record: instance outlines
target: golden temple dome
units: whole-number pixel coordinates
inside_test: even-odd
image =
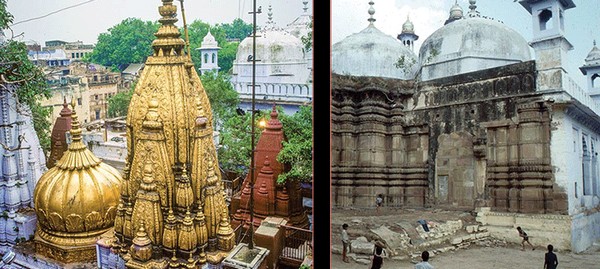
[[[43,251],[49,253],[57,253],[74,247],[89,248],[95,253],[94,248],[97,237],[113,226],[120,195],[121,175],[116,169],[104,163],[99,159],[86,147],[82,141],[80,125],[72,102],[72,127],[71,132],[72,142],[56,165],[41,176],[34,191],[35,210],[38,219],[37,240],[49,246],[59,247],[58,251]],[[63,260],[68,262],[85,258],[81,253],[72,253],[61,258],[71,257]]]

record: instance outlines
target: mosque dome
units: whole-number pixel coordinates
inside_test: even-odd
[[[273,28],[261,30],[257,35],[256,40],[256,59],[261,61],[261,63],[299,62],[304,60],[304,56],[303,45],[300,39],[285,31]],[[248,56],[253,55],[252,50],[253,40],[252,42],[252,37],[247,37],[239,44],[236,56],[236,62],[245,63],[248,61]]]
[[[51,244],[65,247],[94,245],[98,236],[113,226],[120,195],[121,175],[116,169],[104,163],[93,154],[82,142],[81,131],[74,108],[72,114],[71,130],[72,142],[64,153],[61,159],[56,162],[55,166],[41,176],[34,191],[35,210],[38,218],[38,235],[43,239]]]
[[[529,45],[525,39],[514,30],[497,21],[491,19],[478,17],[467,17],[449,23],[437,30],[424,41],[419,51],[419,60],[422,67],[421,75],[423,80],[438,78],[516,63],[531,60]]]
[[[368,20],[372,23],[363,30],[347,37],[341,41],[332,45],[332,72],[341,75],[383,77],[402,79],[412,79],[417,66],[417,62],[416,55],[408,48],[395,38],[384,33],[375,27],[373,23],[376,20],[372,17]],[[369,14],[373,15],[374,11],[372,5],[369,10]]]
[[[296,62],[303,61],[305,57],[304,52],[304,46],[302,42],[299,38],[284,30],[276,27],[272,19],[271,5],[269,6],[268,21],[266,27],[265,27],[257,33],[256,42],[256,59],[263,63],[271,63]],[[248,63],[248,57],[253,54],[253,37],[247,37],[239,44],[235,62],[240,63]]]
[[[308,8],[307,6],[308,2],[309,1],[306,0],[302,1],[302,2],[304,6],[303,8],[304,12],[302,14],[289,24],[287,26],[285,29],[286,31],[299,38],[307,36],[307,34],[312,30],[309,27],[312,20],[312,19],[308,12]]]

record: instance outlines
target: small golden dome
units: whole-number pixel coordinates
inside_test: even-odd
[[[93,154],[84,144],[81,140],[81,130],[73,104],[71,136],[72,134],[72,142],[56,165],[41,176],[34,191],[35,210],[38,218],[38,234],[42,239],[59,246],[81,246],[94,245],[97,236],[105,232],[113,226],[120,195],[121,175],[116,169],[104,163]]]

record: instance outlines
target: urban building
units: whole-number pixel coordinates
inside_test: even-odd
[[[214,37],[209,30],[206,36],[204,37],[200,48],[196,49],[200,51],[201,59],[201,66],[199,69],[201,76],[205,72],[212,71],[217,72],[221,69],[218,65],[218,50],[220,49],[217,42]]]
[[[577,252],[583,251],[599,240],[600,172],[596,158],[600,136],[600,105],[596,100],[600,52],[594,44],[581,70],[589,82],[584,88],[576,84],[565,68],[571,44],[565,36],[569,10],[576,7],[572,0],[522,0],[518,2],[531,14],[533,38],[529,43],[517,32],[498,21],[477,12],[476,0],[469,0],[469,11],[464,12],[458,3],[452,6],[445,24],[425,39],[416,56],[412,50],[418,26],[405,23],[399,41],[376,28],[372,0],[368,27],[332,46],[332,206],[337,207],[372,207],[377,195],[383,194],[385,207],[438,207],[477,210],[479,222],[485,225],[492,236],[510,241],[510,234],[516,226],[522,226],[541,247],[549,244]],[[530,45],[536,56],[530,55]]]
[[[310,105],[312,101],[312,87],[311,72],[312,68],[311,57],[305,50],[301,39],[293,34],[277,26],[272,19],[272,10],[269,5],[267,25],[258,30],[256,40],[255,87],[255,107],[262,110],[270,109],[274,102],[284,108],[285,113],[295,113],[300,105]],[[253,37],[244,38],[239,45],[233,65],[231,81],[240,98],[240,107],[245,110],[251,110],[252,88],[252,73]],[[297,29],[296,24],[290,29]]]

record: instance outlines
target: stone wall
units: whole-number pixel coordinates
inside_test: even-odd
[[[572,250],[571,230],[572,222],[571,217],[566,215],[550,214],[528,214],[504,212],[494,212],[489,208],[479,208],[476,220],[485,226],[492,237],[512,243],[521,244],[522,239],[515,228],[520,226],[528,235],[530,243],[536,247],[545,248],[548,244],[552,244],[557,250]]]

